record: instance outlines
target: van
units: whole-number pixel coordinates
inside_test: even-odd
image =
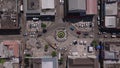
[[[34,21],[39,20],[39,18],[33,18]]]
[[[110,37],[115,38],[116,38],[116,35],[113,35]]]

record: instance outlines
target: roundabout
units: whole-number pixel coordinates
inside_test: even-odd
[[[65,35],[64,31],[59,31],[57,34],[58,37],[60,38],[64,38],[65,36]]]
[[[57,41],[61,41],[62,42],[66,40],[67,38],[67,31],[63,28],[59,28],[61,29],[56,30],[55,34],[55,38]]]

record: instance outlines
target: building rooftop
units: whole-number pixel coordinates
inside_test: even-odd
[[[69,6],[68,10],[71,11],[82,11],[80,10],[85,11],[86,9],[86,0],[68,0],[68,6]]]
[[[105,6],[105,15],[117,15],[117,2],[113,3],[106,3]]]
[[[20,42],[16,40],[14,41],[5,41],[1,42],[0,47],[0,54],[1,58],[6,58],[14,56],[15,57],[19,57],[19,48]]]
[[[116,24],[117,21],[115,20],[117,20],[115,16],[105,16],[105,27],[108,28],[116,28],[117,25]]]
[[[58,68],[58,62],[57,58],[53,57],[55,58],[49,57],[45,57],[47,58],[44,57],[42,58],[34,58],[30,59],[33,61],[33,68],[49,68],[47,67],[52,68]]]
[[[113,52],[106,51],[104,52],[105,56],[104,59],[108,59],[108,60],[112,59],[116,59],[116,54]]]
[[[120,47],[120,42],[104,42],[104,46],[105,44],[104,49],[104,53],[105,57],[104,58],[108,60],[115,60],[120,58],[120,54],[119,56],[120,52],[120,48],[119,45]]]
[[[37,15],[41,15],[39,14],[38,13],[42,12],[41,11],[41,10],[40,6],[41,8],[40,1],[41,0],[23,0],[24,2],[23,1],[24,9],[25,13],[31,13],[31,16],[33,12],[34,16],[36,12],[37,14]]]
[[[55,4],[54,0],[41,0],[41,3],[42,7],[41,5],[42,9],[54,9],[55,8]]]
[[[6,0],[0,0],[0,29],[18,29],[19,27],[18,19],[17,6],[17,0],[8,0],[10,1]],[[13,3],[14,3],[14,4],[13,5]]]
[[[69,64],[68,68],[99,68],[98,65],[98,61],[95,59],[86,58],[82,58],[70,59],[69,57],[68,62],[68,66]]]
[[[115,62],[117,61],[104,61],[104,68],[119,68],[120,66],[120,61]]]
[[[86,14],[97,14],[97,0],[87,0],[87,7]]]

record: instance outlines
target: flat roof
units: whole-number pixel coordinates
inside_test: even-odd
[[[0,29],[19,29],[18,15],[17,8],[18,3],[16,2],[19,0],[3,0],[1,1],[0,2]]]
[[[108,28],[116,28],[116,17],[114,16],[105,16],[105,27]]]
[[[51,61],[47,62],[42,62],[42,68],[49,68],[47,67],[52,68],[53,68],[53,62]]]
[[[54,0],[41,0],[41,3],[42,7],[41,5],[42,9],[54,9],[55,7],[55,5]]]
[[[24,9],[25,13],[31,13],[32,15],[32,12],[34,16],[34,13],[39,13],[41,12],[41,8],[39,7],[41,7],[40,2],[40,0],[23,0]],[[37,14],[39,15],[41,14]]]
[[[97,14],[97,0],[87,0],[87,9],[86,14]]]
[[[99,68],[97,59],[94,59],[90,58],[92,59],[88,58],[80,58],[70,59],[69,57],[68,61],[69,65],[69,68]]]
[[[47,67],[52,68],[58,68],[58,62],[56,57],[52,58],[42,58],[42,68],[49,68]]]
[[[117,2],[113,3],[106,3],[105,6],[105,15],[117,15]]]
[[[86,0],[68,0],[68,10],[71,11],[78,10],[78,11],[82,10],[86,10]]]

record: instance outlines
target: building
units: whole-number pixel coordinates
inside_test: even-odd
[[[105,13],[106,17],[108,14],[109,16],[112,15],[116,16],[117,14],[117,2],[113,2],[115,3],[105,3]]]
[[[55,7],[54,0],[41,0],[42,10],[47,9],[54,9]]]
[[[18,58],[19,56],[19,50],[20,42],[16,40],[14,41],[10,41],[9,40],[1,42],[0,47],[0,58],[6,58],[13,57]]]
[[[116,22],[117,18],[114,16],[105,16],[105,27],[108,28],[116,28],[117,26],[117,20]]]
[[[118,0],[105,0],[107,3],[116,2]]]
[[[97,0],[87,0],[87,7],[86,14],[89,15],[97,15]]]
[[[120,48],[119,50],[120,46],[119,48],[120,44],[120,42],[114,42],[110,41],[112,42],[104,42],[104,59],[107,60],[118,60],[120,57],[119,52],[120,54]]]
[[[18,6],[17,8],[18,4],[18,0],[8,0],[10,1],[6,0],[1,0],[0,3],[1,1],[0,8],[0,30],[8,30],[20,29],[19,23],[20,24],[18,20],[19,16],[18,18],[18,12],[20,11],[17,10]],[[9,4],[9,8],[8,6]],[[13,3],[14,3],[14,4],[13,5]],[[3,31],[1,31],[1,32],[2,32]]]
[[[44,20],[42,21],[47,20],[54,20],[56,12],[55,7],[54,0],[24,0],[23,5],[24,5],[24,9],[27,20],[33,20],[33,18],[39,18],[39,20]]]
[[[76,58],[74,59],[68,58],[67,68],[99,68],[99,64],[97,60],[97,59],[83,58]]]
[[[39,18],[40,16],[41,8],[40,10],[41,5],[40,7],[40,1],[38,0],[24,0],[23,4],[24,8],[24,11],[27,19],[33,19],[31,18],[35,17]]]
[[[73,19],[75,20],[78,19],[76,20],[81,19],[85,17],[90,17],[91,19],[91,16],[97,15],[97,0],[65,0],[64,10],[65,14],[64,16],[66,20],[70,20]]]
[[[101,18],[101,23],[102,21],[101,25],[102,23],[101,27],[101,31],[107,32],[110,33],[119,33],[120,29],[120,25],[119,21],[120,23],[119,9],[119,2],[116,0],[107,0],[104,2],[104,6],[106,6],[102,9],[104,9],[104,12],[102,12],[103,10],[101,12],[104,13],[103,18]]]
[[[111,41],[109,42],[104,42],[104,48],[103,52],[104,50],[104,54],[103,67],[106,68],[119,68],[120,66],[120,58],[119,60],[120,56],[120,42],[117,42]]]
[[[29,68],[49,68],[47,67],[52,68],[58,68],[58,60],[55,56],[54,58],[50,57],[43,57],[39,58],[29,58],[30,62],[31,60],[32,67]]]
[[[81,13],[81,12],[85,13],[86,9],[86,0],[75,0],[77,1],[72,0],[68,0],[68,7],[69,5],[68,9],[68,13],[72,13],[76,12]]]
[[[119,68],[120,66],[120,61],[115,62],[117,61],[104,61],[104,68]]]

